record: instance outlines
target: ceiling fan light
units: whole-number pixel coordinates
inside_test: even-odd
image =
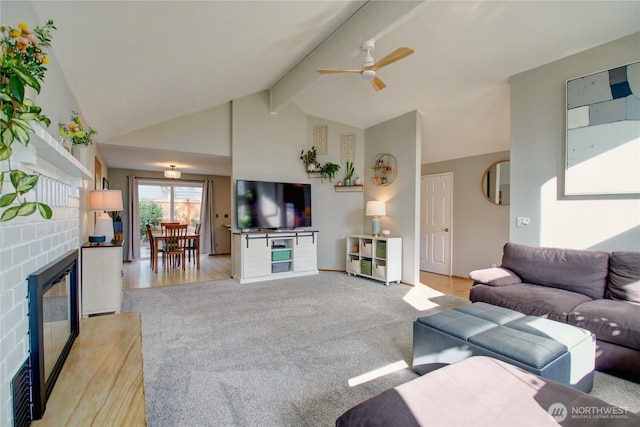
[[[366,70],[362,71],[361,75],[364,80],[371,80],[376,76],[376,72],[373,70]]]

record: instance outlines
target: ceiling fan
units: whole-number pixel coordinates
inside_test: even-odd
[[[374,41],[365,41],[362,46],[361,49],[366,52],[363,65],[360,69],[317,69],[317,72],[321,74],[348,73],[357,73],[361,75],[364,80],[369,80],[376,91],[380,91],[386,87],[386,85],[377,75],[377,71],[383,67],[391,64],[401,59],[414,53],[413,49],[406,47],[401,47],[395,50],[377,62],[375,64],[370,50],[374,50],[375,45]]]

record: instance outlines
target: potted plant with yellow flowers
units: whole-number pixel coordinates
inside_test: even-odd
[[[93,136],[97,134],[97,131],[90,127],[86,128],[82,119],[77,112],[73,111],[72,112],[71,118],[69,123],[59,123],[59,128],[58,132],[63,138],[65,142],[70,141],[72,153],[78,158],[78,153],[76,149],[79,147],[87,147],[93,143]]]
[[[45,25],[31,29],[21,21],[16,29],[7,25],[0,25],[0,209],[5,208],[0,217],[0,222],[8,221],[18,216],[28,216],[38,211],[43,218],[48,219],[52,218],[52,210],[47,204],[27,200],[27,195],[36,186],[39,176],[35,174],[28,174],[17,168],[11,161],[13,150],[12,145],[16,141],[26,147],[29,145],[30,135],[33,131],[32,123],[41,123],[48,127],[51,121],[41,113],[41,108],[25,95],[25,88],[29,87],[39,93],[48,61],[43,49],[51,47],[51,31],[56,28],[50,19]],[[4,181],[8,177],[8,186]]]

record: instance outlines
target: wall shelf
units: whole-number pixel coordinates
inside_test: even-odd
[[[363,185],[352,185],[348,186],[340,185],[335,185],[334,188],[336,192],[363,192]]]
[[[84,179],[92,180],[94,175],[79,161],[68,152],[47,130],[37,123],[31,123],[34,132],[31,135],[29,146],[24,150],[18,160],[23,164],[37,166],[37,157],[40,157],[72,176]],[[30,147],[36,148],[34,153],[29,150]]]

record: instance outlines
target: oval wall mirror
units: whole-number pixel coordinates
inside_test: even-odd
[[[510,205],[510,161],[506,160],[507,161],[500,161],[493,164],[486,170],[483,176],[481,185],[484,196],[491,202],[498,205]]]

